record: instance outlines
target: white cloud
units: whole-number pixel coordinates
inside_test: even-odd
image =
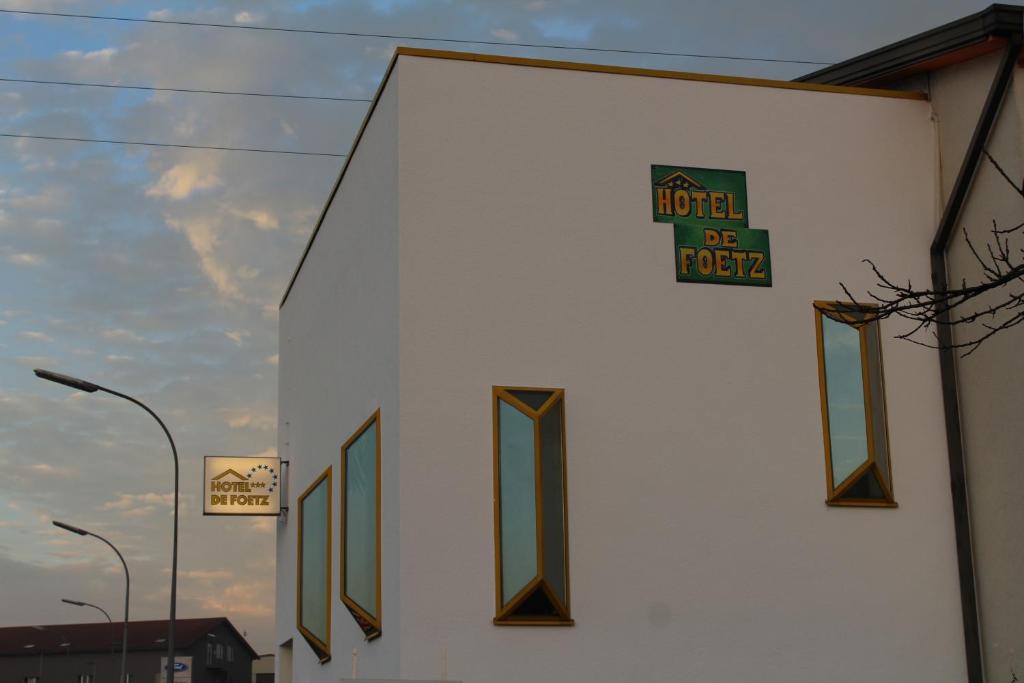
[[[174,496],[172,493],[162,494],[151,492],[139,494],[119,494],[115,500],[105,502],[100,508],[102,510],[119,510],[123,511],[127,510],[138,509],[140,504],[147,506],[158,505],[169,506],[173,504]]]
[[[245,24],[257,22],[263,19],[262,15],[255,14],[245,10],[237,12],[234,16],[234,21],[237,23]]]
[[[253,223],[259,228],[263,230],[273,230],[278,229],[280,225],[278,219],[269,211],[257,209],[243,210],[233,208],[229,210],[232,215],[249,221]]]
[[[36,463],[30,466],[30,469],[34,471],[49,475],[60,476],[69,476],[75,472],[71,468],[56,467],[47,463]]]
[[[499,28],[491,31],[491,35],[501,40],[508,41],[518,41],[519,37],[517,33],[511,30],[503,28]]]
[[[233,341],[236,345],[241,345],[244,338],[250,337],[250,332],[243,330],[237,330],[235,331],[228,331],[224,332],[224,335]]]
[[[156,508],[153,506],[142,506],[126,509],[121,511],[121,515],[125,517],[140,517],[147,516],[155,512]]]
[[[231,276],[228,269],[216,259],[213,252],[218,243],[217,237],[211,224],[204,220],[181,220],[165,217],[167,224],[176,230],[185,234],[193,250],[199,258],[202,270],[221,296],[231,299],[241,299],[241,293],[237,284]]]
[[[108,354],[105,359],[109,362],[124,362],[133,361],[136,357],[127,355]]]
[[[14,193],[4,202],[13,208],[30,209],[37,212],[42,211],[50,211],[59,208],[66,203],[68,193],[61,188],[50,186],[39,192],[31,194]]]
[[[145,192],[146,196],[167,198],[174,200],[179,200],[187,198],[198,190],[210,189],[221,185],[221,179],[211,170],[201,168],[198,163],[181,163],[173,166],[162,174],[159,180],[154,184],[148,187]]]
[[[134,332],[123,328],[104,330],[102,333],[103,338],[114,341],[137,342],[145,341],[145,339]]]
[[[46,343],[51,343],[54,341],[52,337],[42,332],[36,331],[23,331],[19,333],[20,337],[34,341]]]
[[[170,19],[173,15],[172,9],[165,8],[163,9],[150,11],[147,15],[147,18],[153,19],[162,20]]]
[[[44,263],[43,257],[37,254],[25,253],[16,253],[8,255],[7,260],[11,263],[17,265],[37,266]]]
[[[226,570],[179,570],[178,576],[184,578],[201,580],[230,579],[234,577],[233,572]],[[170,570],[165,568],[164,573],[169,574]]]
[[[201,604],[202,608],[209,613],[242,615],[253,617],[260,616],[269,617],[273,615],[272,603],[259,598],[265,595],[273,595],[273,584],[268,581],[245,581],[233,584],[215,592],[210,592]]]
[[[227,423],[232,428],[239,429],[244,428],[262,431],[269,431],[276,428],[277,422],[276,417],[270,415],[266,415],[249,413],[242,413],[228,418]]]
[[[65,57],[78,61],[109,63],[112,57],[119,53],[118,49],[113,47],[108,47],[92,51],[84,52],[77,50],[69,50],[62,53]]]

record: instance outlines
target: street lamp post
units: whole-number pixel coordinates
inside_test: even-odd
[[[150,408],[140,401],[130,396],[84,380],[54,372],[37,368],[33,370],[37,377],[73,388],[88,393],[100,391],[126,400],[140,407],[156,420],[169,440],[174,463],[174,491],[171,582],[170,591],[170,613],[167,644],[168,645],[167,666],[165,678],[166,683],[173,683],[176,618],[176,596],[178,553],[179,482],[179,469],[178,456],[175,443],[165,424]]]
[[[53,525],[76,534],[84,536],[93,536],[107,545],[116,553],[124,568],[126,583],[125,594],[124,617],[122,640],[121,670],[119,682],[126,683],[126,661],[129,615],[130,579],[128,567],[120,551],[105,538],[92,532],[59,521],[53,520]]]
[[[63,598],[62,597],[61,601],[68,604],[76,606],[84,606],[91,607],[98,610],[104,614],[110,624],[112,624],[112,620],[108,612],[103,608],[93,604],[82,601],[79,601]],[[113,655],[115,643],[114,638],[111,639],[111,653]]]

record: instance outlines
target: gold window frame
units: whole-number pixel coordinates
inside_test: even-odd
[[[381,569],[381,434],[380,409],[378,408],[349,438],[341,447],[340,506],[340,586],[339,591],[341,599],[368,640],[373,640],[381,636],[382,630],[381,596],[382,592]],[[347,450],[372,426],[375,430],[376,451],[375,458],[375,469],[376,533],[375,537],[376,553],[376,594],[375,609],[377,616],[373,616],[346,593],[346,562],[347,550],[345,517],[347,510],[346,492],[347,470]]]
[[[877,306],[834,301],[814,301],[820,399],[822,418],[826,476],[826,503],[830,506],[859,507],[898,507],[894,497],[891,441],[889,436],[883,359],[879,321],[872,313],[877,310]],[[860,342],[861,372],[864,400],[866,439],[868,450],[868,459],[841,482],[833,482],[832,456],[824,346],[823,316],[848,324],[857,329]],[[871,395],[872,378],[870,360],[868,354],[868,334],[874,335],[877,349],[878,381],[878,393],[882,398],[883,403],[880,415],[884,423],[882,428],[888,453],[886,460],[886,471],[883,475],[877,456],[874,435],[874,408]],[[859,482],[871,469],[883,494],[883,498],[842,498],[847,491]]]
[[[297,499],[298,517],[297,540],[297,565],[298,571],[296,579],[296,615],[297,629],[317,654],[322,664],[331,659],[331,601],[332,557],[333,553],[332,542],[333,535],[332,528],[332,499],[333,495],[332,480],[332,467],[328,466],[303,492]],[[325,608],[327,639],[325,643],[302,624],[302,578],[303,562],[302,558],[303,542],[303,502],[326,478],[327,516],[327,541],[326,554],[327,564],[325,578]]]
[[[571,616],[571,602],[567,478],[567,459],[565,413],[565,390],[560,388],[509,386],[492,386],[494,536],[495,548],[495,616],[492,622],[497,625],[541,626],[571,626],[575,623]],[[499,399],[507,403],[533,421],[536,522],[537,574],[503,606],[502,588],[500,438]],[[543,512],[540,431],[541,418],[557,406],[561,413],[563,555],[564,559],[565,603],[559,600],[544,578],[544,516]],[[515,617],[514,613],[539,587],[559,614],[549,617]],[[534,409],[512,395],[513,391],[551,393],[540,409]]]

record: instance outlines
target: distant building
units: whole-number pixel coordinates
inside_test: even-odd
[[[975,229],[979,251],[994,218],[1007,229],[1023,219],[1019,197],[980,152],[989,150],[1016,183],[1024,174],[1023,8],[1000,5],[791,82],[406,48],[397,49],[280,306],[279,450],[289,462],[288,513],[277,526],[276,669],[280,683],[335,683],[340,679],[592,683],[704,681],[1004,683],[1024,670],[1021,419],[1024,325],[997,336],[967,359],[895,339],[907,324],[844,305],[840,280],[858,294],[876,287],[867,257],[900,282],[976,281],[980,270],[959,226]]]
[[[120,673],[122,622],[0,627],[0,683],[115,683]],[[179,671],[175,678],[175,683],[249,683],[252,679],[252,662],[259,656],[225,617],[176,620],[176,661]],[[130,683],[158,683],[162,662],[166,657],[167,620],[129,622],[127,669]]]
[[[252,683],[274,683],[275,654],[264,654],[255,659],[252,664]]]

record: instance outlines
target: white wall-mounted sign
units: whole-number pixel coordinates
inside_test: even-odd
[[[175,667],[173,679],[173,683],[192,683],[192,656],[185,656],[175,655]],[[160,673],[155,674],[156,683],[163,683],[165,679],[163,672],[167,669],[167,656],[161,657]]]
[[[280,458],[268,457],[234,457],[206,456],[204,466],[203,494],[204,500],[204,515],[280,515],[280,493],[283,477]]]

